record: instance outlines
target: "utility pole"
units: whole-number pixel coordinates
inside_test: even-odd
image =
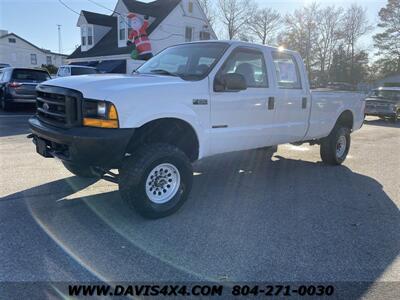
[[[57,24],[58,30],[58,34],[59,50],[60,55],[62,52],[62,47],[61,32],[61,25],[59,24]]]

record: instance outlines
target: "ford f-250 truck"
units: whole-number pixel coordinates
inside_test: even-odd
[[[29,120],[33,138],[38,153],[45,157],[54,157],[60,159],[67,169],[78,176],[97,176],[118,184],[122,198],[146,217],[153,218],[165,217],[179,209],[187,198],[191,189],[193,172],[191,162],[220,153],[267,147],[285,143],[304,143],[319,144],[322,159],[326,164],[339,165],[345,160],[350,148],[350,134],[363,125],[365,103],[362,95],[354,93],[326,92],[310,92],[306,71],[299,53],[292,51],[240,42],[215,41],[188,43],[168,48],[144,64],[133,75],[88,75],[55,79],[41,84],[37,89],[37,114]]]

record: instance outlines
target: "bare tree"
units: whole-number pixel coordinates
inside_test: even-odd
[[[305,64],[311,80],[312,68],[314,66],[316,57],[316,46],[318,42],[317,17],[319,9],[317,4],[314,3],[310,5],[294,11],[294,13],[285,16],[285,23],[286,27],[279,38],[279,42],[284,46],[297,51],[301,54],[305,61]]]
[[[281,18],[280,14],[276,11],[269,8],[260,8],[262,9],[257,9],[256,13],[249,25],[250,31],[258,37],[264,45],[273,41],[274,37],[273,35],[275,34],[278,28],[281,23]]]
[[[395,73],[400,73],[400,0],[388,0],[386,6],[381,9],[379,13],[380,20],[378,27],[382,29],[382,32],[378,33],[373,37],[375,46],[378,51],[376,54],[379,58],[376,64],[379,68],[383,77]]]
[[[212,27],[215,25],[216,17],[214,5],[212,0],[198,0],[198,1],[204,12],[205,13],[209,23]]]
[[[343,16],[342,20],[343,28],[342,27],[345,45],[347,46],[347,51],[350,56],[351,62],[351,67],[350,74],[352,75],[354,72],[354,61],[356,49],[356,45],[359,39],[366,34],[372,29],[368,22],[366,14],[366,10],[360,6],[354,4],[347,9]]]
[[[343,8],[337,8],[333,6],[328,6],[318,11],[317,17],[317,21],[318,41],[316,45],[316,49],[318,57],[320,73],[320,77],[323,77],[323,80],[328,80],[327,71],[330,69],[334,52],[338,45],[338,43],[341,38],[341,33],[340,29],[343,11]]]
[[[246,32],[248,29],[248,24],[250,20],[254,15],[255,7],[253,0],[219,0],[218,2],[219,16],[221,21],[226,27],[227,33],[230,40],[237,38],[240,36],[246,36]]]

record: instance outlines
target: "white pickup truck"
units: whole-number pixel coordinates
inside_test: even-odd
[[[350,134],[363,125],[365,102],[361,94],[333,92],[310,92],[305,68],[299,54],[293,51],[234,41],[214,41],[182,44],[168,48],[144,64],[133,75],[88,75],[55,79],[46,82],[37,87],[37,114],[29,120],[37,152],[43,156],[59,158],[68,170],[79,176],[96,176],[118,183],[122,198],[146,217],[153,218],[165,217],[179,209],[187,198],[191,189],[193,172],[191,162],[221,153],[273,146],[285,143],[303,143],[320,144],[322,161],[332,165],[340,165],[345,159],[350,149]],[[118,173],[109,170],[119,169]]]

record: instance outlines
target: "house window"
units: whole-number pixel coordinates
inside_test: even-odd
[[[93,27],[92,25],[84,25],[86,26],[81,26],[81,42],[82,46],[91,46],[94,44]]]
[[[127,22],[125,18],[121,16],[119,16],[119,40],[122,41],[126,40],[127,39],[126,34],[127,36]]]
[[[191,15],[193,12],[193,3],[191,0],[188,5],[188,10]]]
[[[8,39],[9,43],[16,43],[16,39],[14,38],[10,38]]]
[[[50,56],[46,56],[46,64],[48,65],[52,65],[52,57]]]
[[[191,27],[186,27],[185,30],[185,41],[187,42],[191,42],[193,39],[193,28]]]
[[[36,54],[32,54],[30,55],[31,59],[31,64],[33,65],[37,65],[37,55]]]
[[[88,27],[84,26],[82,27],[81,28],[81,42],[82,46],[86,46],[86,40],[87,32],[87,28]]]
[[[200,40],[210,40],[211,38],[211,37],[210,33],[205,31],[201,31],[199,35]]]
[[[91,27],[88,27],[87,43],[89,47],[90,46],[93,45],[93,27],[89,26]]]

